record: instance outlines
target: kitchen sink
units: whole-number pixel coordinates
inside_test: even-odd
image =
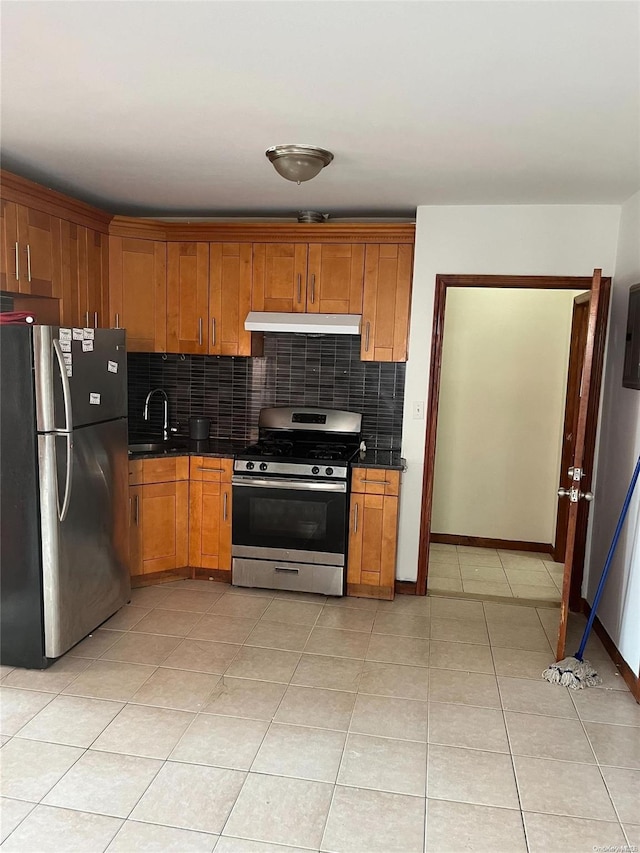
[[[152,442],[133,443],[128,445],[128,450],[129,454],[142,453],[152,453],[173,452],[184,448],[184,443],[174,442],[170,441],[166,442],[162,441]]]

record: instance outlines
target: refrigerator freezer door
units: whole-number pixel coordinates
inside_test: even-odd
[[[47,434],[38,436],[42,530],[43,584],[45,651],[46,658],[57,658],[78,642],[122,606],[130,596],[128,564],[128,487],[127,420],[121,419],[73,430],[72,437],[62,434]],[[72,465],[67,464],[69,448],[72,455]],[[62,514],[66,495],[68,512]],[[72,472],[68,487],[66,481],[69,468]]]
[[[68,412],[65,403],[65,382],[67,385],[73,428],[127,416],[127,397],[125,331],[101,329],[67,329],[54,326],[37,326],[33,327],[36,398],[37,430],[42,433],[68,429]]]

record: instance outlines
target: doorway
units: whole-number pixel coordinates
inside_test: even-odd
[[[441,382],[443,365],[446,299],[452,288],[495,288],[526,289],[544,291],[590,291],[596,280],[596,273],[593,278],[581,277],[468,276],[438,276],[436,282],[426,446],[417,590],[418,594],[426,594],[429,563],[429,553],[432,543],[437,547],[458,546],[457,542],[436,541],[444,535],[432,526],[434,505],[434,486]],[[580,322],[589,324],[592,353],[589,362],[589,375],[592,379],[589,407],[590,413],[583,469],[590,476],[593,460],[599,389],[610,280],[601,278],[598,270],[596,293],[600,297],[593,303],[593,309],[582,313]],[[544,547],[543,553],[548,563],[556,563],[552,558],[558,554],[554,542],[519,541],[511,539],[512,548],[504,551]],[[581,506],[578,521],[578,535],[575,542],[577,552],[574,567],[574,575],[581,575],[581,562],[584,558],[584,542],[580,543],[581,520],[586,534],[588,507]],[[461,546],[478,548],[493,544],[489,541],[476,541],[483,538],[459,534],[462,538]],[[516,458],[512,462],[510,475],[521,489],[526,489]],[[584,351],[584,346],[577,341],[577,321],[574,315],[572,338],[576,352]],[[567,451],[566,425],[569,414],[565,411],[563,428],[562,465]],[[580,384],[574,382],[573,393],[580,395]],[[591,483],[586,478],[581,488],[587,489]],[[576,374],[576,357],[571,364]],[[561,575],[559,560],[556,574]],[[484,537],[499,540],[503,537]]]

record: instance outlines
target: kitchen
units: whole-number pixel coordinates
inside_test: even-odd
[[[625,99],[611,97],[633,77],[630,15],[614,6],[581,17],[561,4],[546,12],[536,4],[418,4],[334,5],[326,16],[318,4],[284,5],[267,4],[114,4],[106,16],[97,4],[37,6],[13,3],[4,16],[7,93],[0,192],[0,308],[37,317],[37,327],[2,325],[0,343],[22,334],[21,356],[54,379],[53,421],[39,425],[36,405],[50,382],[3,380],[2,425],[14,417],[12,453],[2,446],[2,586],[5,593],[26,578],[12,550],[30,542],[32,573],[41,578],[37,500],[47,498],[48,531],[69,545],[58,564],[72,570],[70,613],[92,623],[55,622],[62,645],[45,647],[56,596],[33,586],[21,626],[17,596],[2,606],[3,653],[10,629],[40,646],[26,667],[1,660],[2,828],[5,849],[133,850],[148,847],[247,853],[277,846],[337,853],[476,849],[548,851],[560,846],[635,843],[637,707],[633,697],[637,644],[632,625],[634,565],[631,526],[599,613],[613,646],[592,635],[587,652],[605,683],[598,690],[570,691],[539,678],[555,656],[560,608],[552,602],[504,601],[425,588],[426,561],[442,566],[464,546],[428,543],[423,534],[425,464],[434,409],[428,394],[442,276],[568,277],[611,280],[612,308],[604,370],[598,465],[582,595],[589,606],[635,438],[636,396],[619,382],[629,286],[636,281],[637,190]],[[298,185],[274,170],[267,146],[298,138],[329,146],[335,158]],[[86,387],[89,415],[64,419],[64,376],[72,402],[92,353],[101,358],[101,388]],[[93,534],[113,523],[93,504],[114,469],[119,471],[112,504],[120,533],[113,554]],[[126,421],[127,438],[90,456],[82,450],[84,434]],[[608,133],[592,134],[577,104],[599,105],[600,87],[607,91]],[[59,515],[76,519],[84,506],[96,526],[67,538]],[[102,558],[119,578],[114,602],[99,582]],[[529,111],[536,90],[550,117],[533,133]],[[504,487],[526,490],[526,453]],[[102,419],[112,378],[127,395]],[[577,612],[566,623],[570,653],[585,621]],[[28,32],[43,51],[38,66],[22,50]],[[39,490],[36,474],[45,463],[58,487]],[[566,43],[583,46],[578,74],[567,58]],[[586,60],[596,50],[609,58],[595,73]],[[394,43],[393,74],[381,60]],[[550,128],[574,133],[562,146]],[[9,387],[23,394],[7,406]],[[57,448],[38,457],[38,443]]]

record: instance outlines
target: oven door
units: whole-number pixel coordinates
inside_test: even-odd
[[[235,476],[232,481],[233,491],[232,538],[234,557],[250,557],[258,559],[272,559],[340,566],[345,564],[347,509],[347,487],[345,482],[325,481],[308,481],[280,478],[263,478]]]

